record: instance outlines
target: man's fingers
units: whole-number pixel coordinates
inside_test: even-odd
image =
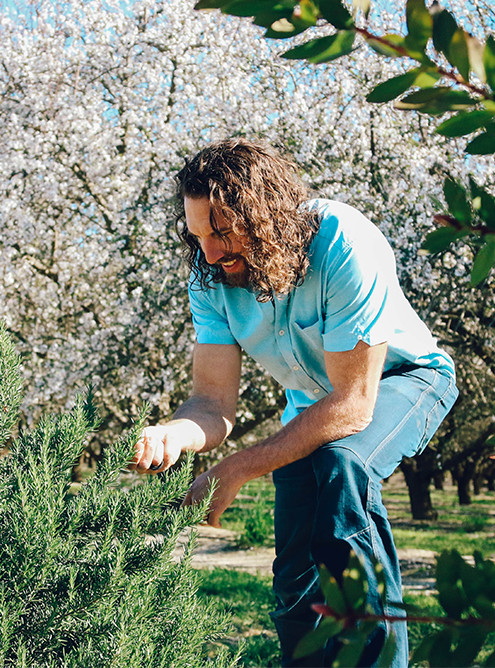
[[[192,500],[191,496],[190,491],[188,491],[185,496],[181,504],[181,507],[192,505]]]
[[[213,508],[214,509],[210,509],[210,511],[207,516],[207,521],[208,525],[209,525],[216,528],[221,528],[221,523],[219,520],[220,515],[217,510]]]
[[[144,454],[145,446],[144,438],[140,438],[140,439],[136,444],[135,449],[136,447],[136,453],[130,461],[128,465],[128,470],[134,470],[136,469]]]
[[[178,431],[176,423],[173,421],[164,425],[158,425],[147,427],[143,430],[135,447],[136,452],[129,465],[130,470],[136,470],[141,474],[155,474],[164,471],[172,466],[179,458],[182,451],[183,444],[183,435]]]
[[[164,450],[164,446],[163,441],[155,439],[154,443],[150,445],[150,450],[152,454],[152,459],[148,466],[149,471],[147,472],[154,474],[158,473],[168,468],[167,462],[165,461]],[[154,467],[153,469],[149,468],[152,466]]]
[[[164,447],[163,442],[159,439],[150,437],[144,429],[139,441],[136,445],[136,454],[131,461],[129,468],[132,470],[136,468],[139,474],[148,473],[157,473],[168,467],[163,457]],[[150,469],[151,466],[157,466],[154,470]]]

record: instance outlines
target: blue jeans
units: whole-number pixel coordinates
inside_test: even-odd
[[[275,517],[276,557],[273,566],[277,609],[272,615],[282,646],[282,666],[331,666],[339,647],[331,639],[323,651],[301,660],[292,660],[293,651],[299,640],[315,627],[320,617],[309,606],[324,599],[319,588],[317,565],[324,562],[337,579],[346,565],[350,547],[362,558],[369,577],[369,602],[377,613],[404,614],[391,603],[402,601],[400,569],[386,510],[381,499],[381,480],[390,476],[405,456],[412,457],[423,450],[454,403],[458,392],[452,379],[434,369],[415,367],[403,367],[395,371],[385,373],[381,381],[372,422],[364,431],[320,447],[311,455],[275,471],[273,477],[276,488]],[[392,668],[406,668],[408,663],[407,623],[395,623],[393,627],[398,644]],[[389,628],[383,624],[369,642],[359,665],[365,667],[373,666]],[[387,583],[387,601],[384,609],[377,591],[371,563],[372,555],[382,563]]]

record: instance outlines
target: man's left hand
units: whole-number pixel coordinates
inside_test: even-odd
[[[229,507],[236,497],[240,489],[247,480],[241,479],[230,462],[229,456],[218,464],[196,478],[187,493],[182,504],[183,506],[199,503],[207,496],[214,479],[216,482],[216,487],[214,493],[212,502],[206,520],[209,525],[218,528],[222,527],[219,519],[225,510]]]

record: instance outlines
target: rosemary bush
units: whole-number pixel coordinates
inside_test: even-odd
[[[203,652],[204,645],[226,631],[226,616],[197,598],[198,580],[190,562],[194,538],[187,544],[180,564],[171,558],[180,532],[202,520],[209,500],[197,507],[180,508],[177,500],[187,491],[193,462],[189,457],[178,471],[151,477],[128,490],[117,484],[120,471],[125,468],[146,416],[146,410],[128,433],[105,450],[105,458],[97,470],[80,488],[77,494],[71,494],[71,469],[81,454],[89,433],[98,427],[98,418],[90,390],[85,397],[79,396],[71,412],[42,419],[36,428],[20,434],[10,445],[8,452],[0,461],[0,666],[11,667],[81,668],[97,666],[131,668],[203,668],[206,664],[220,668],[233,665],[236,659],[225,653],[210,660]],[[19,359],[2,323],[0,325],[0,447],[4,446],[16,423],[22,388],[19,376]]]

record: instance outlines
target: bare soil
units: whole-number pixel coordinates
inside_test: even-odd
[[[236,532],[224,529],[216,529],[207,525],[201,525],[197,527],[198,535],[197,545],[194,551],[193,564],[195,568],[223,568],[243,571],[257,574],[270,576],[272,563],[275,557],[275,549],[265,547],[245,549],[238,549],[236,542]],[[434,590],[435,579],[434,574],[435,552],[427,550],[416,549],[398,550],[403,580],[403,589],[410,590],[429,592]],[[184,534],[181,538],[175,552],[175,557],[178,561],[183,553],[183,547],[187,541],[189,534]]]

